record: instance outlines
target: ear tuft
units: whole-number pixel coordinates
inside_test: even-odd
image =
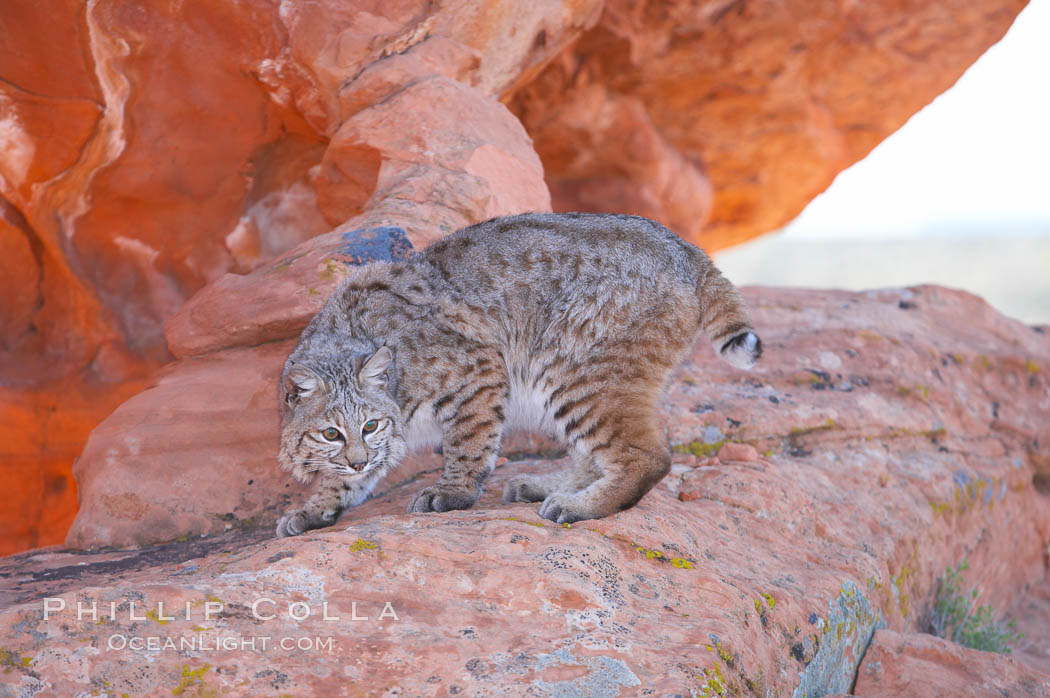
[[[358,379],[360,383],[370,385],[374,387],[385,387],[387,381],[386,373],[391,364],[393,356],[391,351],[387,346],[382,346],[365,361],[358,373]]]

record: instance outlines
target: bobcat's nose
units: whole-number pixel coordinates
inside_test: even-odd
[[[362,460],[354,460],[350,455],[343,453],[338,459],[339,463],[359,473],[367,464],[367,458]],[[357,458],[361,458],[361,455],[354,454]]]

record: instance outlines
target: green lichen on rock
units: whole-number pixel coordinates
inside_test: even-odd
[[[545,528],[546,526],[542,523],[522,520],[515,517],[502,517],[498,520],[512,521],[540,528]]]
[[[364,550],[372,550],[377,549],[380,547],[378,543],[359,538],[348,548],[352,552],[358,552]]]
[[[800,682],[793,694],[793,698],[813,697],[834,693],[849,693],[857,668],[877,628],[886,627],[881,612],[872,605],[857,586],[851,580],[842,584],[840,595],[829,602],[829,612],[823,626],[825,633],[814,656],[800,675]]]
[[[26,669],[32,661],[32,657],[28,656],[20,656],[20,654],[6,648],[0,647],[0,667],[2,667],[4,673],[9,673],[12,669],[21,670]]]
[[[897,393],[902,397],[906,397],[914,393],[920,396],[924,401],[929,399],[929,387],[921,383],[911,387],[907,386],[899,386],[897,389]]]
[[[691,454],[699,458],[706,458],[715,455],[727,441],[720,440],[715,442],[709,443],[698,441],[692,441],[688,443],[675,445],[671,448],[674,452],[679,453]]]
[[[997,501],[1001,501],[1007,490],[1007,482],[999,477],[991,478],[960,471],[955,474],[951,500],[928,500],[935,520],[948,514],[963,515],[975,509],[984,504],[990,509],[994,508]],[[1023,481],[1021,487],[1013,486],[1009,488],[1016,491],[1023,489]]]
[[[203,690],[203,677],[205,673],[210,668],[210,664],[205,664],[196,669],[192,669],[186,664],[181,667],[181,679],[178,685],[171,690],[172,695],[178,696],[187,695],[187,690],[191,687],[196,687],[196,695],[207,695]]]
[[[710,634],[712,644],[704,644],[705,649],[715,655],[724,667],[724,671],[717,661],[709,668],[703,668],[697,678],[701,685],[694,695],[705,696],[741,696],[764,695],[762,674],[749,675],[742,663],[740,655],[725,643],[714,633]]]
[[[539,678],[532,681],[528,693],[551,696],[571,696],[584,695],[599,698],[613,698],[625,694],[623,687],[633,688],[639,686],[641,682],[621,658],[590,654],[579,656],[575,655],[567,648],[562,648],[551,653],[538,655],[535,659],[535,670],[541,677],[549,669],[569,667],[583,671],[582,675],[562,680],[550,680]]]
[[[682,569],[693,569],[695,565],[693,560],[682,557],[677,557],[665,555],[658,550],[648,549],[642,546],[635,545],[636,550],[644,555],[647,559],[665,562],[670,562],[674,567]]]
[[[719,666],[716,662],[710,669],[704,669],[702,674],[697,679],[702,683],[697,695],[707,698],[718,696],[723,697],[729,695],[727,686]]]
[[[910,596],[906,590],[912,587],[914,575],[919,570],[904,563],[900,568],[897,574],[890,577],[890,592],[897,602],[898,608],[902,616],[905,617],[910,613]],[[912,560],[914,563],[915,551],[913,548]]]
[[[346,272],[345,266],[339,264],[335,259],[329,258],[325,258],[323,261],[324,268],[318,272],[318,280],[325,282],[332,281],[339,277],[344,276]]]
[[[828,431],[836,428],[837,424],[834,419],[829,417],[821,424],[808,427],[791,427],[787,435],[790,437],[794,437],[801,436],[824,431]]]

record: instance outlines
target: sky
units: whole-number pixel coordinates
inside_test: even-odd
[[[955,84],[874,149],[867,157],[839,175],[832,185],[783,230],[715,254],[715,262],[733,283],[856,289],[909,286],[928,282],[972,291],[1008,315],[1028,323],[1050,324],[1050,0],[1031,0],[1002,41],[989,49]]]
[[[1050,0],[1031,0],[1002,41],[990,48],[952,87],[916,115],[857,164],[839,174],[832,186],[783,229],[782,238],[794,239],[920,237],[946,233],[1015,234],[1027,223],[1045,224],[1027,227],[1027,234],[1050,235]]]

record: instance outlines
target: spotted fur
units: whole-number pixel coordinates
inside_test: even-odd
[[[585,214],[528,214],[489,221],[457,231],[406,263],[376,263],[356,269],[309,324],[287,362],[281,380],[282,429],[279,463],[301,481],[321,474],[318,492],[302,507],[288,512],[278,524],[278,535],[292,535],[333,523],[346,508],[360,504],[411,447],[441,445],[445,470],[437,483],[418,492],[408,506],[410,512],[448,511],[473,506],[497,458],[502,436],[507,428],[537,429],[565,443],[574,461],[571,469],[548,476],[518,475],[505,487],[503,501],[542,502],[538,513],[559,523],[602,517],[633,506],[671,467],[657,401],[668,376],[703,329],[724,358],[740,368],[750,368],[762,350],[738,291],[718,271],[704,253],[653,221],[633,216]]]

